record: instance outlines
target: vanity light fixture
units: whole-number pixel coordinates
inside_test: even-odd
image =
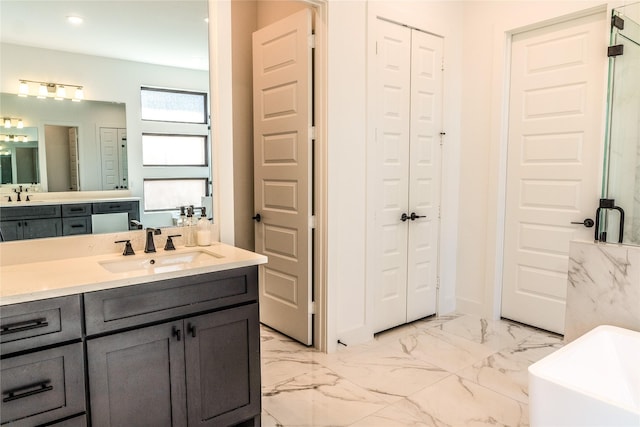
[[[84,99],[84,95],[83,86],[78,85],[66,84],[51,82],[45,82],[21,79],[19,82],[18,96],[25,97],[31,95],[30,84],[37,85],[37,93],[35,96],[39,99],[53,98],[57,100],[69,99],[78,102]],[[67,89],[69,88],[73,89],[73,98],[67,98]]]
[[[9,128],[13,127],[13,122],[16,122],[16,128],[20,129],[24,128],[24,123],[22,119],[18,118],[5,117],[3,118],[4,124],[4,128],[10,129]]]
[[[2,140],[5,142],[21,142],[25,143],[30,141],[28,135],[1,135],[0,138]]]

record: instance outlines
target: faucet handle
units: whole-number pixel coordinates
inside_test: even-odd
[[[135,255],[135,253],[132,247],[130,240],[120,240],[118,241],[113,242],[116,243],[125,243],[125,248],[123,252],[123,255],[126,256],[131,255]]]
[[[171,235],[167,236],[167,240],[164,249],[165,251],[170,250],[174,250],[176,249],[174,243],[172,239],[174,237],[181,237],[181,235],[179,234],[177,235]]]

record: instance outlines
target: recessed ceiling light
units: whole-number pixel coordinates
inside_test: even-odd
[[[83,23],[83,18],[76,16],[67,16],[66,18],[68,22],[74,25],[79,25]]]

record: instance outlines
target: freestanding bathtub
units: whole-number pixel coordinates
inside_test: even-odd
[[[529,401],[530,423],[531,427],[568,426],[640,426],[640,333],[617,327],[604,325],[597,327],[555,352],[547,356],[529,367]]]

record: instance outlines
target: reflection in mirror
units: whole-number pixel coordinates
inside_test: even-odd
[[[0,29],[0,93],[0,113],[33,121],[24,125],[38,130],[37,169],[41,189],[50,193],[34,196],[50,200],[69,197],[69,189],[78,190],[73,197],[101,198],[118,196],[136,198],[144,206],[144,179],[210,177],[210,169],[179,166],[142,166],[142,134],[191,135],[195,133],[208,135],[207,123],[202,125],[204,131],[193,132],[193,125],[141,120],[141,86],[209,94],[208,25],[208,0],[119,1],[116,8],[112,0],[72,1],[54,0],[1,0]],[[84,101],[37,99],[38,90],[35,83],[29,83],[29,97],[20,97],[23,81],[83,87]],[[117,118],[80,120],[79,108],[95,101],[122,108]],[[31,108],[13,111],[5,101],[5,95],[9,95],[14,107],[27,100],[39,103],[37,109],[47,105],[72,110],[72,116],[36,115]],[[172,212],[146,212],[141,208],[140,217],[145,226],[167,226],[172,224]],[[61,163],[55,161],[53,136],[49,133],[60,134]],[[77,131],[77,163],[73,159],[74,144],[69,145],[69,132]],[[65,18],[72,15],[84,18],[82,25],[70,25]],[[100,142],[100,138],[111,141],[111,146]],[[68,90],[67,98],[74,96]],[[112,191],[124,187],[125,191]]]
[[[127,188],[127,171],[126,110],[124,104],[98,101],[68,102],[59,102],[53,99],[38,99],[34,97],[19,97],[14,94],[0,93],[1,117],[5,110],[21,118],[25,126],[35,130],[35,137],[32,145],[39,157],[35,175],[26,175],[26,171],[21,173],[23,178],[32,177],[29,181],[21,181],[21,175],[17,175],[17,180],[9,183],[40,183],[43,191],[89,191],[123,189]],[[38,140],[36,126],[40,126],[42,137]],[[16,132],[22,134],[21,129],[12,129]],[[22,172],[19,166],[16,172]],[[38,168],[42,173],[38,174]]]
[[[28,184],[40,182],[39,174],[38,153],[38,132],[36,127],[25,127],[23,128],[17,128],[3,129],[0,135],[0,184]]]

